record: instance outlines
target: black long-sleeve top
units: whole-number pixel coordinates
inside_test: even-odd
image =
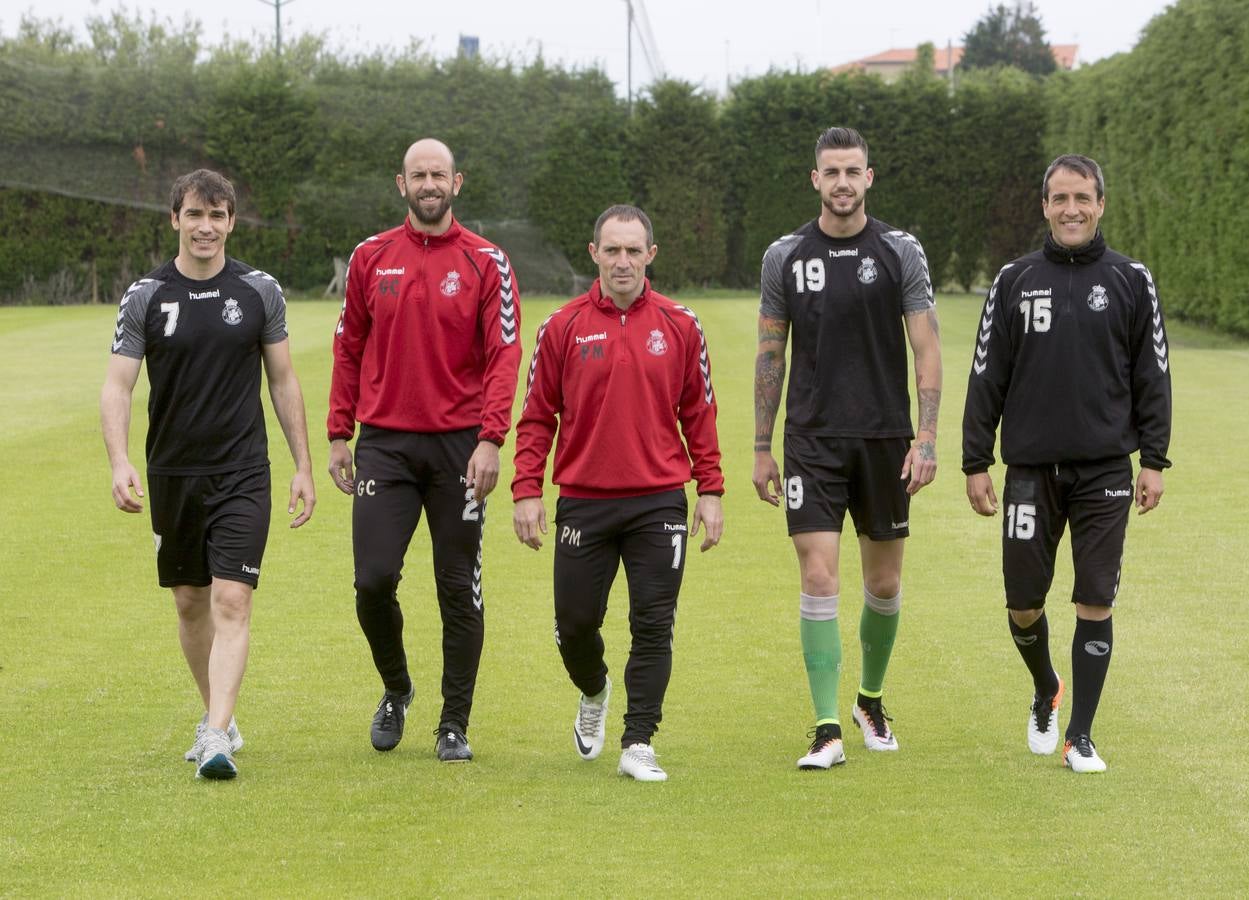
[[[1141,466],[1160,470],[1171,465],[1167,457],[1171,426],[1171,392],[1167,338],[1154,280],[1147,267],[1107,247],[1100,231],[1087,246],[1068,250],[1048,235],[1044,248],[1005,265],[995,280],[983,306],[969,379],[963,425],[963,471],[968,474],[986,471],[993,461],[996,428],[1001,421],[1003,462],[1013,465],[1043,465],[1126,456],[1139,448]]]

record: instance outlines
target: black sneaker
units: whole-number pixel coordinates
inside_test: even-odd
[[[439,761],[453,763],[467,762],[473,760],[473,754],[470,746],[463,732],[452,726],[444,725],[435,730],[436,739],[436,751]]]
[[[371,724],[371,740],[373,748],[379,751],[388,751],[394,749],[402,739],[407,709],[414,698],[414,687],[405,695],[388,691],[383,694]]]

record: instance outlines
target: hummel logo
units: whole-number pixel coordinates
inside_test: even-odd
[[[1038,641],[1038,636],[1034,634],[1035,635],[1017,635],[1013,638],[1016,644],[1021,647],[1030,646]]]
[[[1118,490],[1104,489],[1104,495],[1107,497],[1128,497],[1132,496],[1132,491],[1129,487],[1129,489]]]
[[[1084,650],[1091,655],[1098,656],[1106,656],[1110,651],[1110,646],[1107,642],[1101,641],[1089,641],[1084,644]]]

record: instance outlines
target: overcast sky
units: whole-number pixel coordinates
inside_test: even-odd
[[[660,62],[668,75],[722,91],[726,78],[760,74],[771,68],[807,70],[844,63],[894,47],[913,47],[922,42],[959,44],[962,36],[991,6],[989,0],[886,0],[850,4],[833,0],[774,0],[714,3],[703,0],[632,0],[646,9]],[[405,46],[413,37],[438,58],[454,54],[460,34],[478,36],[482,54],[530,60],[540,52],[551,63],[602,67],[622,89],[626,79],[626,0],[472,0],[462,3],[421,3],[416,0],[281,0],[283,39],[312,32],[326,36],[332,47],[350,50]],[[1147,21],[1170,5],[1162,0],[1107,2],[1084,0],[1038,0],[1036,5],[1051,43],[1077,43],[1079,62],[1086,63],[1132,48]],[[216,43],[223,37],[272,39],[276,15],[271,0],[133,0],[123,6],[131,12],[158,9],[162,18],[200,20],[206,43]],[[13,35],[23,11],[38,18],[57,20],[80,31],[83,20],[123,8],[117,0],[6,0],[0,15],[0,33]],[[653,78],[637,42],[634,46],[634,86],[643,85]]]

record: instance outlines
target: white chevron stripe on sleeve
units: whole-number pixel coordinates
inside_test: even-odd
[[[1168,353],[1160,307],[1153,278],[1151,273],[1146,266],[1140,263],[1132,263],[1132,267],[1141,272],[1145,279],[1151,303],[1153,323],[1155,329],[1153,333],[1153,347],[1157,364],[1160,370],[1165,373],[1168,369],[1169,365]]]
[[[700,341],[699,365],[704,385],[704,397],[707,404],[711,405],[714,401],[714,394],[711,381],[708,351],[704,332],[697,316],[692,310],[677,304],[677,309],[691,318],[698,333]]]
[[[493,260],[500,277],[500,318],[501,338],[504,344],[513,344],[517,338],[517,322],[514,284],[510,262],[503,251],[494,247],[481,247],[477,251],[487,255]]]

